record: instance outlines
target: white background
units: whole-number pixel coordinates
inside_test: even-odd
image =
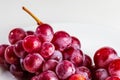
[[[44,22],[53,25],[54,30],[64,30],[77,37],[80,39],[82,45],[82,49],[86,54],[87,52],[92,58],[96,50],[103,46],[109,46],[114,48],[118,53],[120,56],[120,0],[0,0],[0,43],[4,43],[8,42],[8,40],[7,36],[10,30],[14,27],[19,27],[33,29],[37,26],[35,21],[27,14],[22,10],[22,6],[26,6],[28,8],[37,16]],[[6,77],[5,73],[0,70],[0,80],[13,80],[13,78],[9,79]]]
[[[95,24],[109,26],[119,27],[120,25],[120,0],[0,0],[0,26],[3,27],[9,26],[11,25],[15,26],[19,25],[18,26],[22,24],[27,25],[33,25],[34,21],[27,15],[23,12],[21,8],[22,6],[26,6],[27,7],[37,15],[42,21],[51,23],[66,22],[77,22],[83,24]]]

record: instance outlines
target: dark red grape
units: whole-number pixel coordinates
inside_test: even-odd
[[[18,41],[24,39],[24,38],[26,35],[25,31],[21,28],[16,28],[12,30],[11,30],[8,37],[9,38],[9,42],[12,44],[14,44]]]
[[[24,71],[24,74],[22,79],[19,80],[31,80],[33,76],[37,75],[36,74],[27,72],[28,71]]]
[[[31,52],[29,53],[33,52],[37,52],[40,51],[41,43],[41,42],[37,36],[33,35],[28,35],[30,36],[25,37],[22,44],[24,49],[26,52]]]
[[[61,52],[57,50],[56,49],[50,58],[51,59],[58,60],[56,61],[61,62],[63,60],[63,56]]]
[[[22,79],[24,75],[24,72],[20,66],[21,65],[17,65],[11,64],[10,67],[10,72],[17,78]]]
[[[9,46],[6,44],[1,44],[0,47],[0,64],[4,64],[5,58],[4,59],[5,49]]]
[[[99,68],[107,68],[110,62],[113,61],[113,60],[118,58],[117,53],[113,48],[109,47],[103,47],[98,50],[96,52],[94,56],[94,62],[96,67]]]
[[[26,32],[27,37],[29,35],[34,35],[34,31],[29,30],[27,31]]]
[[[78,38],[77,38],[73,36],[71,36],[72,39],[71,46],[75,48],[76,49],[80,49],[81,48],[81,44]]]
[[[115,59],[117,60],[113,60],[109,65],[108,70],[110,75],[112,76],[116,76],[120,77],[120,59]]]
[[[24,58],[23,63],[25,70],[26,70],[31,73],[35,73],[39,72],[42,66],[43,60],[42,56],[38,53],[32,53],[34,54],[29,54]]]
[[[66,79],[71,76],[71,75],[75,73],[75,68],[72,62],[71,62],[67,60],[63,60],[62,62],[58,63],[58,65],[56,67],[56,73],[60,80],[61,79]]]
[[[73,47],[70,47],[66,48],[63,52],[63,58],[66,60],[70,60],[70,58],[75,49]]]
[[[55,33],[53,38],[52,42],[55,46],[56,50],[58,50],[62,51],[66,48],[71,44],[72,40],[70,36],[67,32],[63,31],[59,31]]]
[[[19,58],[15,55],[13,48],[14,50],[14,46],[10,45],[12,46],[8,46],[5,51],[5,55],[4,56],[6,61],[10,64],[17,64],[19,62]]]
[[[44,63],[42,69],[44,71],[50,70],[55,71],[56,66],[58,63],[59,62],[53,59],[50,59]]]
[[[81,66],[83,63],[83,52],[80,50],[74,50],[74,51],[71,56],[70,59],[71,62],[76,66]]]
[[[55,72],[48,70],[49,71],[45,71],[41,73],[37,76],[35,76],[30,80],[59,80],[56,74],[55,73]]]
[[[38,26],[35,32],[36,34],[42,42],[50,42],[52,39],[54,34],[53,30],[51,26],[47,24],[42,24]]]
[[[10,64],[8,62],[7,63],[5,59],[4,61],[1,65],[0,63],[0,67],[1,67],[6,70],[9,70]]]
[[[76,69],[76,73],[81,75],[82,77],[83,75],[86,80],[91,80],[91,74],[90,70],[86,67],[84,66],[80,66],[82,67],[77,67]]]
[[[93,78],[95,79],[93,80],[105,80],[109,75],[106,69],[102,68],[100,68],[96,70]]]
[[[92,60],[89,55],[85,54],[83,56],[83,66],[85,66],[89,68],[92,66]]]
[[[17,56],[21,58],[23,58],[28,54],[24,49],[22,45],[22,40],[20,40],[14,44],[14,51]]]
[[[49,42],[44,42],[41,47],[41,49],[40,53],[42,57],[48,59],[54,52],[55,48],[53,44]]]
[[[83,64],[83,52],[81,50],[73,48],[74,47],[70,47],[66,49],[65,49],[63,53],[63,56],[65,60],[67,60],[65,59],[72,61],[70,62],[74,63],[75,66],[79,66]]]

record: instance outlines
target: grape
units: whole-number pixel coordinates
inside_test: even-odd
[[[77,38],[73,36],[71,36],[72,39],[71,46],[75,48],[76,49],[80,49],[81,48],[81,44],[78,38]]]
[[[18,78],[22,79],[24,75],[24,71],[21,69],[20,65],[16,65],[12,64],[10,66],[10,72],[17,78]]]
[[[67,60],[63,60],[62,62],[58,63],[58,65],[56,67],[56,72],[57,76],[61,79],[66,79],[71,76],[71,75],[75,73],[75,68],[72,62],[71,62]]]
[[[81,50],[73,48],[74,47],[70,47],[66,49],[65,49],[63,53],[64,57],[64,59],[70,60],[73,64],[74,63],[75,66],[79,66],[83,64],[83,52]]]
[[[1,67],[6,70],[9,70],[10,64],[8,62],[7,63],[5,59],[4,61],[1,65],[0,63],[0,67]]]
[[[57,31],[54,35],[52,42],[55,46],[56,50],[58,50],[62,51],[69,46],[70,46],[70,45],[72,41],[72,40],[69,34],[64,31]]]
[[[85,66],[89,68],[92,66],[92,60],[89,55],[85,54],[82,56],[84,57],[83,60],[83,66]]]
[[[56,49],[52,55],[51,55],[50,59],[53,59],[59,61],[57,62],[61,62],[63,60],[63,56],[61,52],[57,50]]]
[[[108,77],[104,80],[120,80],[120,78],[115,76],[111,76],[109,77]]]
[[[53,44],[49,42],[44,42],[41,47],[41,49],[40,53],[43,58],[47,58],[48,59],[54,52],[55,48]]]
[[[9,42],[12,44],[14,44],[18,41],[24,39],[24,38],[26,35],[25,31],[21,28],[16,28],[12,30],[11,30],[8,37],[9,38]]]
[[[74,75],[70,76],[69,80],[87,80],[84,78],[85,77],[79,74],[72,74]]]
[[[76,69],[76,73],[81,75],[82,76],[87,80],[91,80],[91,74],[90,70],[86,67],[84,66],[80,66],[82,67],[77,67]]]
[[[52,71],[48,70],[49,71],[45,71],[38,75],[39,76],[35,76],[30,80],[60,80],[56,77],[58,76]]]
[[[30,30],[26,31],[26,33],[27,37],[29,35],[34,35],[34,32]]]
[[[37,75],[36,74],[27,72],[28,71],[24,71],[24,74],[22,79],[19,80],[31,80],[33,76]]]
[[[17,64],[19,62],[19,58],[15,55],[13,48],[14,50],[14,46],[12,45],[10,46],[8,46],[5,51],[5,55],[4,55],[6,62],[8,62],[10,64]]]
[[[70,60],[70,58],[75,49],[73,47],[70,47],[66,48],[63,52],[63,58],[66,60]]]
[[[70,59],[71,62],[76,66],[81,66],[83,63],[83,52],[80,50],[74,50],[74,51],[71,56]]]
[[[107,68],[110,62],[113,61],[113,60],[118,58],[117,53],[113,48],[109,47],[103,47],[98,50],[96,52],[94,56],[94,62],[96,67],[99,68]]]
[[[42,42],[50,42],[52,39],[54,34],[53,30],[51,26],[47,24],[42,24],[38,26],[35,32],[36,34]]]
[[[4,59],[5,49],[9,46],[6,44],[1,44],[0,47],[0,64],[4,64],[5,58]]]
[[[100,68],[95,71],[94,80],[105,80],[109,75],[106,69],[102,68]]]
[[[109,65],[108,70],[110,75],[112,76],[116,76],[120,77],[120,59],[115,59],[117,60],[113,60]]]
[[[42,66],[43,60],[42,56],[38,53],[32,53],[34,54],[29,54],[23,59],[23,63],[25,70],[26,70],[31,73],[35,73],[39,72]]]
[[[45,71],[50,70],[55,71],[56,66],[58,63],[59,62],[53,59],[50,59],[44,63],[42,67],[42,70]]]
[[[24,41],[20,40],[14,44],[14,51],[17,56],[21,58],[23,58],[28,54],[24,49],[22,45],[22,42]]]
[[[30,36],[25,37],[23,40],[22,44],[25,51],[29,53],[35,52],[39,52],[40,51],[41,43],[41,42],[37,36],[33,35],[28,35]]]

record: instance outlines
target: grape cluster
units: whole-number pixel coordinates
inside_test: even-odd
[[[8,36],[10,44],[1,44],[0,47],[0,65],[11,72],[18,80],[24,80],[22,79],[29,80],[120,80],[120,59],[116,52],[113,48],[109,47],[103,47],[97,50],[94,55],[94,66],[90,57],[81,50],[81,44],[77,37],[72,36],[68,34],[68,33],[64,31],[60,31],[54,32],[52,27],[50,25],[46,24],[42,24],[37,27],[35,31],[25,31],[24,29],[18,28],[11,30]]]
[[[37,27],[35,31],[27,31],[21,28],[16,28],[10,31],[8,37],[10,44],[0,44],[0,66],[8,70],[19,80],[120,80],[120,59],[116,52],[112,47],[108,47],[106,46],[99,49],[95,52],[93,59],[94,63],[92,62],[92,58],[88,55],[83,52],[81,48],[81,43],[79,39],[77,37],[69,35],[67,32],[63,31],[58,31],[54,32],[53,28],[50,25],[43,23],[36,18],[31,12],[24,7],[22,8],[31,15],[37,22],[39,26]]]

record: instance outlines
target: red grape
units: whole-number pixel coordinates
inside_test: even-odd
[[[96,67],[99,68],[107,68],[110,62],[117,58],[118,58],[117,53],[113,48],[109,47],[103,47],[98,50],[96,52],[94,56],[94,62]]]
[[[71,36],[72,39],[71,46],[75,48],[76,49],[80,49],[81,48],[81,44],[78,38],[77,38],[73,36]]]
[[[55,46],[56,50],[58,50],[62,51],[66,48],[71,44],[72,40],[69,34],[64,31],[59,31],[55,33],[53,38],[52,42]]]
[[[9,70],[10,64],[8,62],[7,63],[5,59],[4,61],[1,65],[0,63],[0,67],[1,67],[6,70]]]
[[[70,47],[66,48],[63,52],[63,58],[66,60],[70,60],[70,58],[75,49],[73,47]]]
[[[115,59],[117,60],[113,60],[109,65],[108,70],[111,76],[116,76],[120,77],[120,59]]]
[[[100,68],[96,70],[94,76],[94,80],[105,80],[109,75],[106,69],[102,68]]]
[[[0,47],[0,64],[4,64],[5,58],[4,57],[5,51],[8,46],[7,44],[1,44]]]
[[[10,72],[17,78],[18,78],[22,79],[24,75],[24,72],[20,66],[21,65],[17,65],[11,64],[10,67]]]
[[[29,53],[33,52],[37,52],[40,51],[41,43],[41,42],[37,36],[33,35],[30,35],[24,38],[22,43],[23,47],[26,52],[31,52]]]
[[[108,77],[104,80],[120,80],[120,78],[115,76],[111,76],[109,77]]]
[[[13,48],[14,50],[14,46],[10,45],[12,46],[8,46],[5,51],[5,55],[4,56],[6,61],[10,64],[17,64],[19,62],[19,58],[15,55]]]
[[[71,76],[71,75],[75,73],[75,68],[72,62],[71,62],[67,60],[63,60],[62,62],[58,63],[58,65],[56,67],[56,72],[57,76],[61,79],[66,79]]]
[[[45,71],[38,75],[39,76],[35,76],[30,80],[60,80],[57,78],[57,74],[56,76],[55,72],[48,70],[49,71]]]
[[[59,61],[57,62],[61,62],[63,60],[63,56],[61,52],[57,50],[56,49],[52,55],[51,55],[50,59],[53,59]]]
[[[29,54],[24,58],[23,63],[25,70],[26,70],[31,73],[35,73],[39,72],[42,66],[43,60],[42,56],[38,53],[32,53],[34,54]]]
[[[34,32],[30,30],[26,31],[26,33],[27,37],[29,35],[34,35]]]
[[[55,48],[53,44],[49,42],[44,42],[41,47],[41,49],[40,53],[42,57],[48,59],[54,52]]]
[[[84,78],[85,77],[79,74],[72,74],[74,75],[70,76],[69,80],[87,80]]]
[[[91,80],[91,74],[90,70],[86,67],[84,66],[80,66],[82,67],[77,67],[76,69],[76,73],[81,75],[82,76],[87,80]]]
[[[59,62],[53,59],[49,59],[51,60],[48,60],[43,64],[42,69],[43,71],[52,70],[54,71],[56,67],[56,66],[58,63]]]
[[[74,63],[75,66],[79,66],[83,64],[83,52],[81,50],[73,48],[74,47],[70,47],[66,49],[65,49],[63,53],[64,57],[64,59],[70,60],[73,64]]]
[[[50,42],[52,39],[54,34],[53,30],[51,26],[47,24],[42,24],[38,26],[35,32],[36,34],[42,42]]]
[[[83,60],[83,66],[85,66],[89,68],[92,66],[92,60],[89,55],[85,54],[82,56],[84,57]]]
[[[76,66],[81,66],[83,63],[83,52],[80,50],[74,50],[74,51],[71,56],[70,59],[71,62]]]
[[[17,56],[21,58],[24,58],[27,54],[27,53],[24,49],[22,45],[22,42],[24,41],[20,40],[14,44],[14,51]]]
[[[9,38],[9,42],[12,44],[14,44],[18,41],[24,39],[24,38],[26,35],[25,31],[21,28],[16,28],[12,30],[11,30],[8,37]]]

